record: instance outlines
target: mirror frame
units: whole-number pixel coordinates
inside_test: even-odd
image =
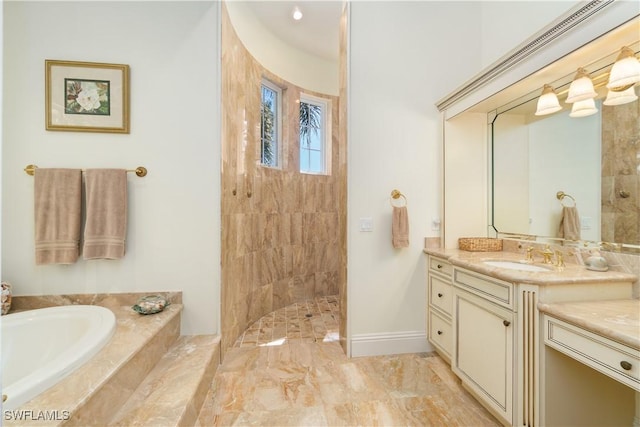
[[[495,167],[495,121],[503,114],[525,104],[535,104],[535,100],[539,97],[540,90],[519,97],[499,107],[487,114],[489,160],[488,169],[489,174],[488,204],[489,235],[497,237],[521,239],[574,246],[597,247],[606,250],[636,254],[640,253],[640,244],[624,242],[610,242],[602,240],[602,236],[596,241],[586,239],[573,241],[551,236],[521,233],[501,230],[495,221],[495,190],[496,178],[494,173]],[[594,60],[587,64],[572,64],[576,67],[587,67],[591,72],[592,77],[606,75],[613,64],[621,47],[614,43],[607,43],[612,46],[616,46],[616,51],[607,53],[604,57],[592,58]],[[549,83],[560,94],[566,92],[575,72],[561,77]],[[634,19],[623,26],[612,31],[633,31],[640,28],[640,19]],[[639,38],[632,43],[626,43],[623,45],[631,45],[637,57],[640,53],[640,36],[635,36]],[[598,38],[598,42],[606,42],[611,33],[607,33]],[[589,44],[581,48],[589,51]]]
[[[555,72],[554,76],[565,75],[575,71],[574,64],[562,69],[560,58],[569,58],[574,60],[573,64],[591,62],[580,56],[586,54],[579,50],[621,26],[640,17],[640,12],[634,2],[607,2],[599,0],[580,2],[552,23],[525,41],[436,103],[445,127],[453,118],[464,117],[463,122],[474,123],[475,112],[485,115],[521,95],[541,89],[545,82],[556,80],[548,75]],[[449,215],[451,215],[454,226],[466,224],[458,214],[449,214],[449,201],[445,194],[441,211],[443,222],[441,237],[443,244],[448,245],[454,243],[449,236]],[[458,147],[468,145],[472,150],[475,144],[482,144],[488,156],[487,144],[489,129],[476,137],[467,137],[465,141],[453,138]],[[455,181],[449,187],[455,194],[450,202],[454,205],[464,198],[473,196],[465,186],[459,186]],[[478,208],[482,207],[486,213],[491,207],[492,190],[485,188],[485,202],[481,205],[476,202],[472,207]],[[447,163],[447,139],[442,135],[444,168],[450,167]],[[488,159],[485,165],[485,180],[491,181],[490,168],[492,159]],[[492,236],[499,233],[486,221],[486,235]],[[523,238],[532,238],[525,235],[507,236],[501,233],[504,237]],[[443,180],[447,183],[447,175],[443,171]],[[456,227],[453,236],[460,232]],[[620,47],[626,43],[616,43]],[[488,219],[493,214],[489,210]],[[606,52],[612,51],[609,45]]]

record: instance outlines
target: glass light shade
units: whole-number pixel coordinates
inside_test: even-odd
[[[572,107],[572,110],[569,116],[574,118],[587,116],[592,115],[598,112],[598,110],[595,105],[595,100],[592,98],[584,100],[575,102]]]
[[[614,64],[610,72],[609,79],[607,86],[608,89],[617,90],[623,89],[627,86],[640,82],[640,62],[635,56],[633,50],[627,47],[623,47]]]
[[[569,88],[569,92],[566,101],[568,103],[573,103],[588,99],[595,98],[597,94],[594,89],[593,84],[585,69],[579,68]]]
[[[562,109],[560,105],[556,94],[552,86],[545,84],[541,95],[538,100],[537,105],[537,109],[535,115],[539,116],[544,115],[551,114],[558,111]]]
[[[611,106],[620,105],[632,102],[638,99],[638,97],[635,92],[635,88],[632,86],[625,90],[617,92],[612,90],[608,91],[607,97],[603,103],[604,105]]]

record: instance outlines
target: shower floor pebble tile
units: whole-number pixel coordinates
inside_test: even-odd
[[[288,344],[294,341],[316,342],[321,341],[330,342],[338,339],[339,323],[339,305],[337,296],[328,296],[293,304],[268,314],[251,325],[247,329],[237,340],[233,347],[243,347],[264,346]]]

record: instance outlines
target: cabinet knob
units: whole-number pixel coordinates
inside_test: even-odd
[[[437,295],[439,298],[443,297],[443,294],[442,293],[438,293]]]
[[[507,320],[503,320],[503,325],[506,327],[510,326],[511,322]]]
[[[629,362],[625,361],[621,361],[620,364],[621,367],[625,370],[631,370],[632,368],[632,364]]]
[[[441,263],[440,265],[439,263],[437,266],[438,269],[441,269],[442,267]]]
[[[443,332],[439,330],[437,332],[438,335],[442,335]]]

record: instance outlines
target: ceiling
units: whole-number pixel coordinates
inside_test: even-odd
[[[296,48],[329,61],[337,61],[339,48],[339,31],[340,19],[343,7],[343,1],[323,0],[313,1],[309,0],[297,1],[279,1],[257,0],[245,2],[247,8],[253,12],[258,20],[272,33],[284,42]],[[298,21],[293,20],[292,14],[295,7],[299,8],[303,15],[302,19]]]

